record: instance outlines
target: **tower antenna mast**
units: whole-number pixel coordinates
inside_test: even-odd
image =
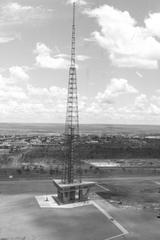
[[[96,184],[93,182],[81,182],[81,163],[79,155],[78,147],[79,143],[79,124],[78,103],[77,86],[76,63],[76,5],[76,0],[73,3],[73,12],[72,33],[71,56],[71,62],[69,70],[68,92],[67,101],[67,106],[65,126],[65,148],[64,146],[65,157],[63,163],[62,178],[58,180],[59,179],[52,180],[57,189],[57,200],[60,204],[64,204],[79,201],[86,201],[88,198],[90,189]]]
[[[67,103],[66,119],[65,126],[65,159],[64,163],[62,181],[65,183],[73,183],[76,177],[77,173],[79,173],[79,180],[81,180],[80,177],[80,171],[81,173],[80,165],[80,161],[78,157],[78,151],[75,151],[76,146],[77,148],[79,137],[79,122],[78,105],[77,84],[76,63],[76,3],[74,0],[73,5],[73,12],[72,33],[71,54],[71,64],[69,70],[68,94]]]

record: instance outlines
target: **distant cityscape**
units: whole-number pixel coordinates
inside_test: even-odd
[[[33,134],[9,134],[0,135],[0,150],[2,153],[4,149],[5,152],[10,152],[18,150],[24,150],[28,148],[28,147],[41,146],[46,146],[46,145],[50,146],[63,143],[64,139],[64,137],[63,133],[56,133],[56,131],[53,135],[51,134],[44,133],[39,135],[35,133]],[[109,134],[105,133],[101,134],[96,134],[97,129],[95,132],[89,134],[87,133],[81,133],[81,137],[85,143],[96,144],[100,143],[101,144],[112,142],[119,144],[123,142],[124,145],[130,145],[131,147],[144,146],[147,144],[147,141],[152,140],[158,140],[160,139],[160,135],[143,135],[143,134],[138,136],[136,133],[132,133],[114,134],[114,132]]]
[[[136,130],[132,131],[128,126],[121,126],[122,133],[116,134],[114,132],[114,127],[112,125],[112,134],[108,134],[104,132],[100,134],[94,134],[99,131],[95,126],[94,130],[92,134],[85,133],[81,133],[79,141],[79,150],[81,154],[81,159],[84,166],[88,165],[94,169],[111,168],[118,168],[137,167],[146,168],[160,167],[159,159],[160,157],[160,140],[159,135],[152,135],[149,129],[150,136],[142,133],[138,136]],[[63,152],[64,146],[64,134],[61,132],[51,135],[44,132],[43,130],[43,134],[30,133],[29,131],[25,135],[21,127],[21,132],[24,134],[18,134],[18,127],[17,130],[17,134],[0,134],[0,168],[21,168],[24,166],[33,170],[34,166],[48,169],[51,168],[53,169],[60,168],[61,162],[64,158]],[[116,124],[115,128],[117,128]]]

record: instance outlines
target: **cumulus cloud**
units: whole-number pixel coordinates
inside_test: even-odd
[[[144,20],[147,29],[150,31],[153,36],[160,37],[160,28],[159,24],[160,20],[160,13],[153,13],[149,14],[149,17],[145,19],[145,22]]]
[[[135,98],[135,101],[132,108],[131,107],[132,112],[134,112],[137,116],[142,115],[142,117],[147,118],[150,120],[153,118],[151,117],[160,117],[160,95],[153,95],[150,97],[145,94],[141,94]]]
[[[60,69],[67,69],[70,65],[70,55],[65,54],[61,53],[57,54],[54,55],[51,49],[44,44],[45,43],[38,43],[36,44],[36,48],[34,51],[34,52],[37,56],[36,57],[36,65],[43,68]],[[76,58],[77,61],[82,62],[89,59],[89,56],[83,55],[77,55]]]
[[[151,101],[153,104],[154,105],[158,106],[160,109],[160,92],[159,88],[156,92],[156,94],[151,97]]]
[[[26,72],[26,68],[24,67],[17,66],[13,66],[9,68],[10,75],[12,79],[17,80],[21,79],[19,80],[24,80],[24,81],[29,79],[29,76]]]
[[[0,73],[0,112],[1,110],[0,122],[5,121],[26,122],[60,122],[64,123],[66,110],[67,89],[58,86],[40,87],[34,86],[29,80],[28,69],[23,66],[14,66],[9,69],[7,75],[6,71]],[[135,102],[131,105],[127,104],[123,106],[120,106],[116,104],[107,104],[110,102],[116,102],[116,98],[124,94],[137,94],[138,90],[129,84],[127,80],[123,79],[112,79],[107,86],[105,91],[97,94],[94,98],[88,98],[85,96],[79,95],[79,100],[80,122],[100,122],[125,123],[123,122],[131,123],[132,121],[137,123],[149,121],[155,120],[160,121],[160,95],[158,90],[156,94],[150,98],[144,94],[140,94],[135,97]],[[20,84],[21,81],[24,84]]]
[[[7,78],[1,75],[0,76],[0,99],[1,105],[3,101],[4,106],[5,105],[9,104],[10,101],[15,101],[19,103],[20,101],[28,99],[27,98],[26,93],[24,92],[22,88],[14,84],[13,85],[12,77],[10,76]]]
[[[111,123],[117,123],[115,124],[122,123],[126,123],[147,124],[152,124],[153,122],[158,124],[160,120],[160,104],[157,103],[153,101],[153,99],[144,94],[139,94],[141,95],[136,96],[135,101],[131,104],[127,104],[123,106],[116,105],[107,105],[102,103],[97,100],[99,99],[95,99],[89,104],[88,104],[83,114],[86,114],[86,119],[90,119],[90,122]]]
[[[151,103],[148,110],[150,114],[155,115],[156,115],[160,116],[160,107],[156,105]]]
[[[0,121],[14,121],[18,122],[23,121],[29,121],[33,122],[38,121],[44,121],[49,122],[52,120],[55,122],[60,121],[64,118],[65,112],[65,107],[67,92],[66,88],[61,88],[56,86],[52,86],[47,88],[36,87],[30,84],[28,80],[29,78],[28,74],[25,71],[26,68],[18,66],[14,66],[9,69],[9,73],[7,77],[1,73],[0,76],[0,109],[1,113]],[[20,84],[21,81],[24,84]]]
[[[130,85],[126,79],[119,79],[113,78],[115,79],[111,79],[109,84],[106,88],[104,92],[99,92],[96,97],[96,100],[101,103],[113,103],[115,98],[123,94],[133,93],[137,93],[139,91],[131,85]]]
[[[85,11],[88,16],[96,18],[99,26],[100,26],[100,31],[96,31],[92,33],[92,39],[98,43],[102,47],[108,51],[109,57],[113,64],[119,67],[130,67],[145,68],[154,69],[158,68],[158,61],[160,58],[160,42],[154,36],[159,36],[160,30],[158,24],[159,14],[151,14],[145,21],[145,27],[139,26],[138,25],[135,19],[131,17],[130,13],[126,11],[121,11],[113,7],[106,5],[100,7],[95,9]]]
[[[41,43],[37,43],[35,53],[37,54],[36,58],[36,62],[37,66],[44,68],[59,69],[64,69],[68,68],[69,64],[70,63],[68,59],[67,59],[63,56],[62,55],[58,55],[52,56],[52,50],[48,48],[45,44]]]
[[[21,24],[25,22],[27,22],[31,20],[38,20],[48,18],[51,16],[52,10],[50,9],[46,9],[40,6],[36,7],[31,6],[27,5],[21,5],[20,3],[16,2],[10,2],[6,4],[1,4],[0,13],[0,25],[13,24]]]
[[[140,95],[136,97],[134,105],[137,110],[145,110],[146,108],[148,104],[149,106],[149,101],[146,95],[144,94],[140,94]]]
[[[67,89],[53,85],[48,87],[37,87],[30,83],[29,78],[28,72],[28,68],[23,66],[14,66],[0,73],[0,112],[1,110],[0,122],[5,121],[26,122],[64,122],[65,118],[67,98]],[[85,108],[87,100],[86,96],[79,96],[79,110],[83,112]]]
[[[41,19],[42,20],[50,18],[52,15],[52,9],[46,9],[41,6],[34,7],[32,6],[27,5],[23,5],[17,2],[10,2],[4,3],[4,0],[0,5],[0,44],[3,43],[7,43],[17,39],[20,39],[21,35],[10,31],[8,27],[9,27],[16,24],[33,23],[37,20],[36,24],[37,23],[39,23]]]

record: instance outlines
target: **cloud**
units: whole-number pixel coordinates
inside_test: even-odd
[[[31,84],[30,78],[28,72],[29,68],[25,66],[13,66],[6,70],[0,72],[0,112],[1,110],[0,122],[4,121],[17,122],[65,122],[66,105],[67,95],[67,89],[53,85],[48,87],[38,87]],[[111,79],[109,84],[106,87],[105,91],[100,92],[92,98],[88,98],[85,96],[79,95],[79,100],[80,122],[89,122],[96,123],[94,122],[105,123],[153,123],[151,122],[158,123],[160,120],[160,92],[158,89],[153,97],[148,97],[147,95],[143,94],[136,95],[134,102],[127,103],[121,107],[119,104],[107,104],[116,102],[116,101],[120,95],[127,94],[129,99],[131,94],[137,94],[138,90],[134,87],[125,79]]]
[[[115,105],[107,105],[100,102],[96,98],[85,107],[85,111],[82,113],[87,117],[84,119],[90,119],[90,123],[94,123],[96,122],[101,123],[105,123],[126,124],[124,123],[131,124],[154,124],[159,124],[160,118],[160,104],[152,99],[152,96],[150,99],[147,95],[143,94],[137,95],[133,103],[124,105],[123,106]]]
[[[150,104],[149,108],[148,112],[149,110],[149,114],[156,115],[160,116],[160,107],[158,107],[158,106],[154,104]]]
[[[16,101],[18,103],[22,101],[27,99],[27,97],[25,93],[22,88],[14,84],[13,83],[11,76],[10,76],[7,78],[1,75],[0,76],[0,101],[1,105],[3,102],[4,106],[9,105],[10,101]]]
[[[0,121],[9,121],[13,122],[14,121],[19,122],[23,121],[24,122],[28,121],[29,122],[38,122],[36,121],[45,122],[60,121],[60,122],[64,120],[65,110],[67,91],[65,88],[61,88],[56,86],[52,86],[48,88],[44,88],[36,87],[32,85],[28,82],[29,77],[26,72],[26,67],[15,66],[9,68],[8,75],[6,78],[6,72],[0,74],[0,108],[1,114]],[[21,81],[24,84],[20,84]]]
[[[11,122],[60,122],[65,123],[65,118],[67,99],[67,89],[53,85],[48,87],[39,87],[32,85],[29,81],[28,68],[23,66],[14,66],[0,73],[0,112],[1,110],[0,122],[4,121]],[[79,108],[82,113],[85,108],[87,100],[86,96],[79,96]]]
[[[15,40],[15,37],[7,36],[0,36],[0,44],[3,43],[7,43],[11,41]]]
[[[0,44],[5,43],[7,43],[13,41],[17,39],[17,40],[21,39],[21,35],[19,33],[9,32],[6,30],[8,29],[0,28]]]
[[[77,6],[78,5],[84,6],[88,4],[87,3],[85,0],[68,0],[67,3],[68,4],[73,4],[73,2],[76,2]]]
[[[138,90],[129,84],[128,85],[128,81],[125,79],[119,79],[113,78],[115,79],[111,79],[110,82],[106,88],[104,92],[99,92],[96,97],[96,100],[100,103],[113,103],[116,97],[117,97],[123,94],[134,93],[138,93]]]
[[[160,92],[159,88],[156,92],[156,94],[151,97],[151,103],[159,107],[160,107]]]
[[[135,114],[140,115],[141,113],[143,117],[147,116],[149,120],[156,116],[160,117],[160,96],[157,90],[158,95],[154,95],[150,97],[149,97],[145,94],[140,94],[140,95],[136,97],[132,110]]]
[[[51,9],[45,9],[41,6],[33,7],[34,6],[24,5],[19,4],[21,3],[14,2],[10,2],[6,4],[1,4],[0,11],[0,25],[13,24],[21,24],[29,21],[36,20],[46,19],[50,17],[51,17],[52,11]]]
[[[135,55],[135,57],[129,56],[131,57],[127,56],[127,57],[115,55],[114,54],[112,55],[111,53],[110,58],[111,60],[114,65],[118,67],[136,68],[147,69],[157,69],[158,67],[158,62],[157,60],[141,59],[136,57]]]
[[[24,67],[17,66],[13,66],[9,68],[9,73],[10,71],[11,78],[16,80],[19,79],[25,81],[29,79],[29,76],[26,72],[26,68]]]
[[[113,7],[106,5],[104,5],[98,8],[90,10],[86,10],[85,13],[89,16],[97,19],[98,24],[100,27],[100,31],[94,31],[92,34],[92,40],[96,41],[100,46],[108,51],[110,60],[111,60],[112,64],[118,67],[126,67],[131,68],[131,67],[151,69],[158,69],[158,62],[160,58],[160,43],[154,36],[158,36],[160,31],[158,27],[158,23],[159,15],[151,14],[145,21],[145,27],[138,26],[136,20],[132,18],[129,12],[125,11],[121,11]]]
[[[40,20],[49,19],[52,15],[53,10],[51,9],[46,9],[41,6],[33,7],[34,6],[24,5],[19,4],[21,3],[13,2],[6,3],[2,2],[4,3],[0,3],[0,44],[3,43],[7,43],[17,39],[21,38],[20,34],[14,33],[9,30],[10,26],[17,24],[32,23],[36,22],[37,20],[36,24],[40,22]]]
[[[36,65],[43,68],[60,69],[65,69],[69,67],[70,61],[65,58],[65,56],[61,55],[50,56],[52,55],[52,50],[48,48],[45,44],[41,43],[37,43],[35,53],[37,54],[36,59]]]
[[[78,61],[84,61],[90,59],[90,57],[85,55],[77,55],[76,58]]]
[[[65,54],[61,53],[54,55],[53,54],[52,50],[43,43],[40,43],[40,42],[36,44],[36,48],[34,51],[34,52],[37,56],[36,57],[36,65],[43,68],[60,69],[65,69],[69,68],[70,64],[70,55]],[[84,55],[77,55],[76,58],[77,61],[82,62],[89,59],[91,57]]]
[[[65,121],[67,93],[67,89],[53,85],[48,87],[38,87],[31,84],[28,72],[28,68],[23,66],[14,66],[9,68],[7,72],[6,71],[0,72],[0,122],[43,122],[59,122],[64,123]],[[155,122],[160,120],[160,95],[158,90],[155,95],[150,98],[144,94],[140,94],[135,97],[135,101],[130,105],[127,103],[123,107],[115,104],[108,104],[109,101],[113,103],[116,99],[123,94],[135,94],[139,92],[124,79],[111,79],[104,92],[99,93],[93,98],[87,98],[86,96],[78,95],[79,102],[80,122],[90,122],[94,123],[96,122],[103,123],[150,123]]]
[[[146,21],[144,21],[147,29],[151,32],[152,35],[160,38],[160,28],[159,24],[160,20],[160,13],[153,13],[148,15],[150,16],[144,20]]]
[[[140,95],[136,97],[135,101],[134,106],[137,110],[145,110],[149,104],[149,101],[146,95],[144,94],[140,94]]]
[[[78,61],[82,61],[80,62],[90,59],[90,57],[86,55],[77,55],[76,53],[76,60]],[[62,58],[70,59],[71,56],[67,54],[63,54],[61,53],[54,56],[57,57],[61,57],[59,58],[63,57]]]

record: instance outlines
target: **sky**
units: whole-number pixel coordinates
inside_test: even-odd
[[[80,123],[130,124],[160,124],[160,4],[160,0],[76,0],[76,58]],[[0,122],[51,123],[65,123],[67,91],[71,46],[72,0],[0,0]]]

